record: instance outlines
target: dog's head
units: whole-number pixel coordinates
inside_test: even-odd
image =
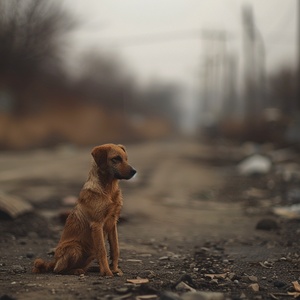
[[[136,170],[128,164],[128,158],[125,147],[122,145],[109,144],[105,144],[100,146],[95,147],[92,151],[92,155],[99,169],[100,173],[113,179],[130,179],[136,174]]]

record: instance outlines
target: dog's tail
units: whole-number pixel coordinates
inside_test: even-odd
[[[45,273],[50,272],[54,270],[55,263],[54,261],[50,262],[47,262],[39,258],[34,261],[34,265],[32,271],[34,273]]]

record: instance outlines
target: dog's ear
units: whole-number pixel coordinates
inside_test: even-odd
[[[125,146],[124,146],[120,144],[118,144],[118,148],[119,146],[126,154],[126,150]]]
[[[95,161],[98,166],[102,166],[106,164],[107,162],[107,148],[102,146],[98,146],[94,148],[93,149],[91,153]]]

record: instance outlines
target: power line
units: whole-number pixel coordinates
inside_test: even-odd
[[[222,30],[213,30],[193,29],[188,30],[176,31],[169,32],[156,33],[140,35],[123,37],[115,38],[110,38],[102,39],[105,43],[109,43],[112,46],[128,47],[126,46],[144,45],[158,43],[170,42],[178,40],[178,41],[182,40],[183,41],[189,39],[195,39],[199,40],[200,39],[204,40],[213,39],[224,39],[228,38],[228,34]],[[234,38],[231,35],[230,38]]]
[[[191,29],[189,30],[181,30],[169,32],[165,32],[145,34],[138,35],[132,36],[121,37],[107,38],[102,38],[100,41],[113,47],[122,47],[139,46],[155,44],[160,43],[164,43],[176,41],[184,41],[193,39],[202,40],[236,40],[240,39],[237,34],[229,33],[224,30],[195,29]],[[266,38],[266,43],[274,45],[288,46],[294,43],[292,40],[287,40],[286,38],[283,40],[274,38],[270,39]]]

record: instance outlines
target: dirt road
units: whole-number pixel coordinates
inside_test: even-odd
[[[63,205],[63,199],[70,196],[77,196],[86,178],[90,163],[90,149],[86,148],[61,147],[51,150],[39,150],[23,153],[1,153],[0,158],[0,190],[5,193],[19,196],[34,205],[34,213],[11,221],[0,221],[1,236],[0,283],[0,299],[11,299],[132,299],[144,295],[163,299],[163,292],[172,290],[181,295],[187,290],[177,290],[175,283],[188,274],[193,282],[189,282],[196,290],[219,291],[232,298],[239,299],[247,294],[249,284],[239,283],[240,277],[228,279],[227,286],[219,286],[218,280],[210,284],[204,273],[234,273],[235,268],[242,273],[241,268],[247,259],[268,259],[269,245],[266,241],[265,247],[261,247],[262,241],[277,240],[276,234],[268,232],[258,232],[255,228],[256,223],[262,216],[258,214],[245,214],[244,202],[238,201],[228,201],[228,195],[221,194],[233,173],[234,165],[211,163],[219,150],[213,146],[188,140],[171,140],[173,141],[156,142],[127,145],[130,163],[137,169],[138,173],[132,180],[121,183],[124,196],[124,207],[119,227],[121,251],[121,266],[125,276],[111,279],[100,278],[97,272],[91,272],[82,277],[48,274],[36,275],[30,273],[32,262],[35,257],[47,257],[47,252],[56,245],[62,226],[59,217],[61,211],[69,209]],[[129,284],[126,280],[139,277],[149,279],[149,284],[143,285]],[[274,255],[282,255],[283,247],[273,246]],[[237,260],[241,261],[237,264],[233,264]],[[256,249],[251,246],[256,243]]]
[[[238,234],[246,229],[235,225],[246,221],[239,204],[219,202],[216,198],[217,192],[224,182],[225,170],[218,166],[200,165],[196,158],[212,156],[211,148],[192,141],[187,140],[146,143],[127,146],[131,164],[139,171],[133,180],[121,183],[123,188],[124,198],[124,205],[123,214],[132,222],[139,222],[137,230],[150,233],[149,238],[180,236],[191,239],[215,236]],[[39,205],[54,198],[62,198],[71,195],[77,196],[79,190],[86,178],[91,160],[89,148],[79,149],[65,147],[50,151],[44,151],[40,150],[17,155],[13,154],[3,155],[0,159],[1,167],[0,178],[1,190],[5,192],[18,195],[32,203]]]

